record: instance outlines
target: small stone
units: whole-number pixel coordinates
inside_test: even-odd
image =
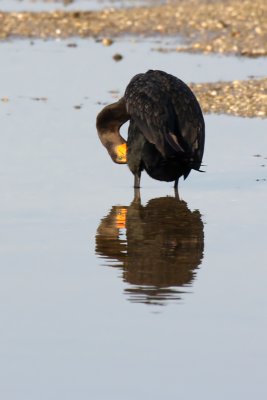
[[[69,43],[68,42],[67,47],[73,48],[76,48],[78,45],[75,43]]]
[[[105,46],[109,46],[113,44],[113,40],[109,38],[103,38],[102,40],[102,44]]]
[[[37,101],[47,101],[47,97],[33,97],[32,100]]]
[[[123,58],[123,56],[121,54],[117,53],[113,55],[113,59],[117,62],[122,60]]]

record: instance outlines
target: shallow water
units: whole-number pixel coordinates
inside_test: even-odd
[[[68,3],[60,0],[56,1],[42,0],[0,0],[0,9],[4,11],[12,11],[10,12],[19,11],[43,11],[66,10],[64,11],[83,10],[85,11],[90,10],[97,10],[105,8],[114,8],[129,7],[146,5],[151,4],[151,0],[76,0],[72,2]],[[160,4],[166,2],[163,0],[153,0],[152,4]]]
[[[0,101],[1,123],[1,165],[0,178],[2,193],[0,200],[1,219],[0,308],[1,325],[0,338],[0,392],[3,399],[134,399],[163,398],[238,399],[265,398],[267,394],[266,375],[267,335],[266,306],[266,283],[267,141],[266,120],[237,118],[222,116],[206,116],[207,140],[204,162],[206,173],[192,173],[180,187],[180,199],[175,199],[171,184],[153,181],[143,173],[140,199],[134,197],[133,178],[127,167],[113,164],[98,140],[95,129],[95,116],[104,103],[120,95],[132,75],[148,68],[161,68],[176,74],[186,81],[204,81],[220,79],[235,79],[264,74],[264,60],[253,60],[150,52],[151,44],[121,41],[108,48],[89,40],[71,40],[64,42],[30,42],[17,40],[1,44],[0,98],[7,97],[8,101]],[[125,58],[119,63],[113,62],[112,55],[119,50]],[[79,47],[66,47],[74,41]]]

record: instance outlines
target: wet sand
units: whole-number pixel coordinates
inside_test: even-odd
[[[237,80],[230,82],[218,82],[214,83],[192,84],[190,86],[200,101],[202,109],[206,113],[226,114],[247,117],[259,117],[266,118],[267,114],[267,78],[257,79],[239,81]]]

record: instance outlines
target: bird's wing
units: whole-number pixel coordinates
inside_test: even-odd
[[[154,78],[161,82],[161,84],[170,99],[175,114],[176,128],[174,133],[179,143],[184,149],[187,154],[190,155],[190,159],[193,160],[192,168],[199,169],[202,159],[204,149],[205,137],[205,125],[203,115],[199,104],[194,94],[188,86],[181,80],[173,76],[162,71],[153,71]]]
[[[188,86],[178,79],[174,78],[176,81],[176,85],[172,86],[177,90],[172,90],[171,94],[172,102],[179,125],[179,133],[182,137],[181,141],[186,151],[190,150],[190,153],[196,165],[191,167],[198,169],[200,166],[204,150],[205,134],[205,125],[204,120],[200,106],[195,96]]]
[[[148,73],[136,75],[127,86],[124,97],[125,98],[127,111],[130,116],[138,126],[147,140],[151,143],[153,143],[164,157],[166,154],[166,142],[169,144],[171,149],[176,152],[183,152],[185,151],[182,144],[181,137],[178,132],[179,128],[177,124],[176,110],[168,93],[157,77],[152,74],[148,75]]]

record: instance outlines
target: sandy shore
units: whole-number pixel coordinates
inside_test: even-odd
[[[247,117],[256,117],[267,118],[267,78],[263,79],[256,79],[241,81],[223,82],[196,84],[191,84],[190,86],[199,100],[202,108],[205,113],[209,113],[226,114]]]
[[[124,34],[147,35],[181,35],[184,40],[183,46],[177,46],[177,51],[192,51],[228,53],[250,56],[254,57],[258,56],[267,55],[267,0],[228,0],[212,2],[208,0],[180,0],[169,4],[152,7],[139,7],[127,9],[107,9],[102,11],[88,12],[46,12],[34,13],[30,12],[18,13],[0,13],[0,21],[1,27],[0,38],[4,39],[11,36],[47,38],[77,36],[81,37],[110,35],[114,36]]]

